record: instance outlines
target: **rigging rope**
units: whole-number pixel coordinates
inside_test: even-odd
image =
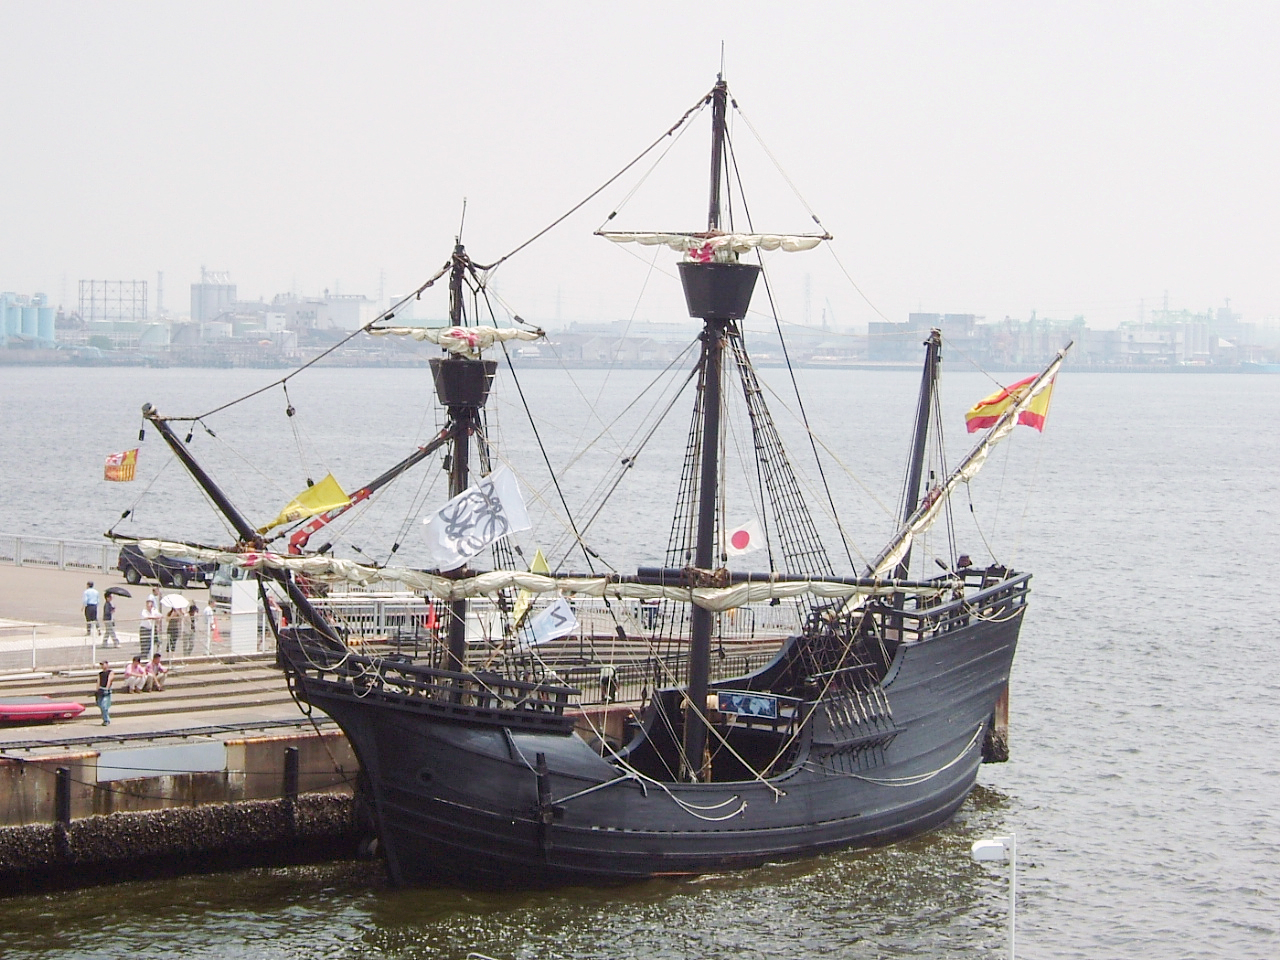
[[[479,265],[479,268],[489,274],[504,262],[539,239],[575,213],[616,181],[660,144],[665,139],[673,134],[683,126],[689,118],[697,113],[710,101],[713,93],[709,92],[687,110],[675,124],[660,136],[648,147],[600,186],[558,218],[490,265]]]

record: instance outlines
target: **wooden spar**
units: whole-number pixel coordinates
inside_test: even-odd
[[[445,396],[441,395],[441,400],[446,403],[450,419],[453,423],[453,444],[449,484],[449,499],[456,497],[466,490],[468,483],[469,440],[475,408],[464,404],[449,404]],[[466,600],[456,600],[451,603],[448,629],[449,669],[460,672],[464,671],[466,660],[466,622],[468,605]],[[461,326],[463,319],[463,302],[462,291],[465,267],[465,250],[459,239],[452,256],[449,284],[450,306],[450,320],[453,326]],[[440,362],[441,369],[456,359],[451,357]],[[461,574],[467,569],[465,564],[454,573]],[[437,378],[437,391],[441,389],[440,385],[442,378]]]
[[[690,293],[690,270],[682,269],[681,273],[691,311],[703,319],[702,348],[702,407],[703,423],[701,440],[699,494],[694,560],[697,567],[708,570],[715,566],[715,528],[718,494],[723,346],[728,325],[735,318],[720,296],[722,279],[711,273],[708,278],[712,294],[696,313]],[[695,606],[691,613],[690,662],[683,732],[683,775],[690,781],[702,780],[706,742],[706,705],[710,671],[710,655],[714,621],[711,611]],[[725,118],[728,97],[726,83],[719,77],[713,92],[711,187],[708,217],[709,230],[720,229],[721,172],[724,160]],[[717,268],[737,265],[703,263],[681,264],[681,268]]]
[[[142,406],[142,415],[153,424],[183,465],[233,526],[241,542],[262,550],[264,541],[253,526],[225,495],[151,404],[147,403]],[[287,573],[278,572],[268,575],[283,586],[295,608],[320,633],[336,643],[342,643],[331,626],[313,607],[309,599]]]
[[[727,110],[727,85],[722,76],[718,76],[716,84],[712,92],[712,147],[708,231],[719,231],[721,222],[721,181],[723,166],[726,108]]]
[[[926,354],[919,397],[912,452],[905,488],[902,521],[904,525],[915,512],[920,499],[920,487],[923,471],[928,429],[936,386],[940,359],[941,334],[939,329],[934,328],[925,342]],[[911,552],[909,548],[894,571],[894,578],[902,579],[906,577],[909,569]]]

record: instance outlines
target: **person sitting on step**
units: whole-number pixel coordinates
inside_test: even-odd
[[[155,653],[151,661],[145,668],[147,673],[143,688],[144,691],[163,691],[168,668],[163,665],[160,653]]]
[[[142,692],[147,678],[147,667],[141,661],[141,657],[135,655],[125,669],[126,691],[130,693]]]

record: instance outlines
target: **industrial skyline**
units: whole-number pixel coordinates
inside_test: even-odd
[[[0,126],[9,147],[0,153],[0,290],[42,291],[66,308],[80,278],[168,280],[170,291],[184,291],[198,263],[236,276],[244,296],[413,290],[446,259],[467,201],[464,239],[479,261],[490,262],[517,247],[605,181],[707,91],[722,63],[743,113],[735,125],[759,220],[780,231],[808,227],[810,206],[836,238],[829,252],[805,253],[808,279],[777,286],[779,309],[793,323],[826,311],[837,324],[859,326],[922,311],[964,311],[987,316],[1085,316],[1092,327],[1114,327],[1164,299],[1198,312],[1225,305],[1254,322],[1280,316],[1280,248],[1271,107],[1280,97],[1280,8],[1272,4],[923,4],[815,3],[798,8],[746,2],[726,11],[687,5],[492,7],[481,28],[470,9],[391,3],[364,5],[211,3],[95,6],[0,3],[0,33],[18,39],[0,63]],[[495,272],[492,287],[516,313],[573,319],[631,316],[651,321],[682,316],[680,297],[669,258],[633,255],[590,235],[640,178],[627,178]],[[696,125],[618,218],[640,228],[698,228],[705,124]]]

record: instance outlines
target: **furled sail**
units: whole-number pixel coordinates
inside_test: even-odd
[[[230,564],[252,570],[286,570],[313,579],[359,583],[394,581],[442,600],[450,601],[492,595],[514,588],[535,595],[555,594],[644,600],[663,599],[690,603],[718,613],[750,603],[807,596],[839,600],[855,600],[905,593],[935,595],[951,588],[951,583],[942,580],[925,584],[899,581],[865,579],[854,583],[831,580],[774,580],[741,582],[722,587],[696,587],[623,581],[608,577],[568,577],[509,570],[485,572],[461,579],[452,579],[422,571],[396,567],[379,568],[329,556],[290,556],[267,552],[239,553],[158,540],[138,540],[137,544],[146,557],[161,555]]]
[[[1016,403],[1010,405],[965,459],[940,487],[933,489],[930,493],[871,565],[870,576],[875,577],[882,576],[897,566],[915,539],[929,530],[940,514],[948,498],[959,484],[967,482],[981,470],[992,448],[1013,430],[1020,416],[1040,394],[1049,388],[1071,345],[1069,343],[1034,381]]]
[[[369,327],[368,332],[377,336],[409,336],[416,340],[432,342],[455,354],[475,356],[495,343],[516,339],[528,341],[534,340],[544,335],[542,330],[528,330],[520,328],[498,328],[487,326],[412,327],[407,325],[387,327]]]
[[[717,231],[691,233],[624,232],[602,232],[597,234],[617,243],[632,242],[648,246],[664,245],[676,251],[688,255],[703,251],[711,253],[731,252],[735,254],[745,253],[757,248],[770,251],[781,249],[785,252],[798,252],[812,249],[825,240],[831,239],[829,234],[809,235],[721,233]]]

